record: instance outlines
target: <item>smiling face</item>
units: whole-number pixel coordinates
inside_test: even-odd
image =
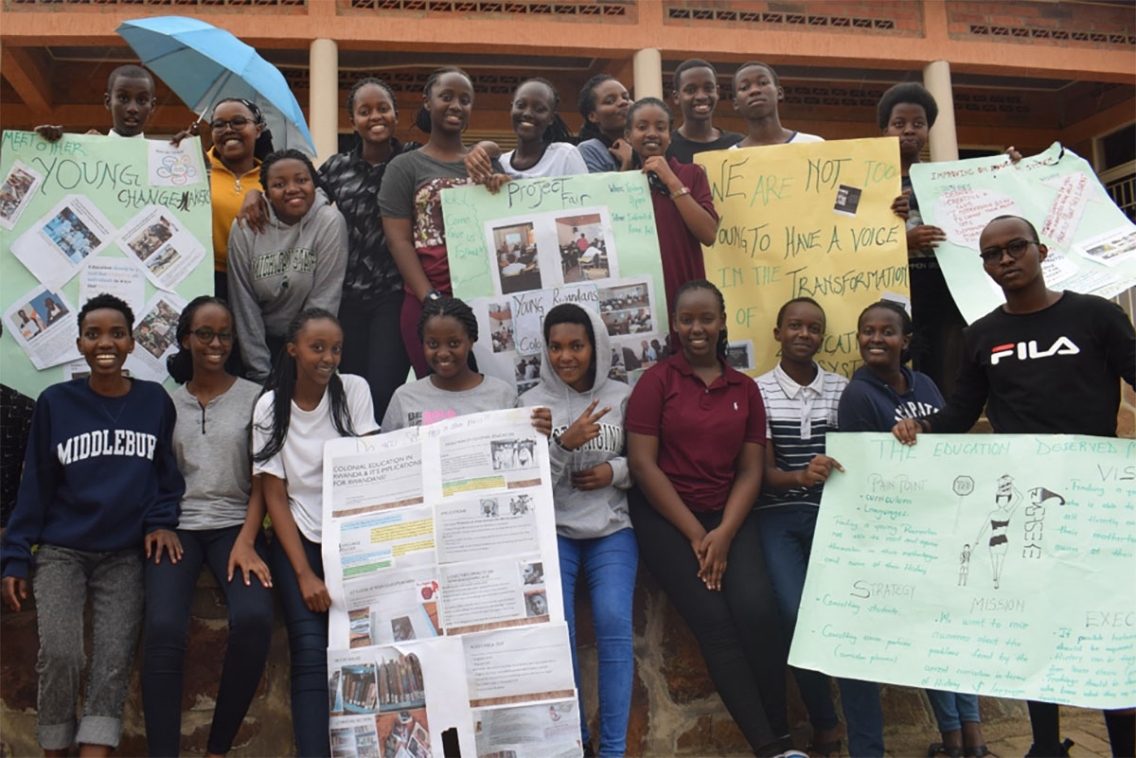
[[[376,84],[366,84],[359,88],[354,95],[352,118],[353,126],[363,142],[376,145],[389,143],[397,126],[397,112],[395,104],[390,95],[384,88]]]
[[[132,137],[142,132],[156,101],[152,81],[145,77],[119,76],[115,78],[111,89],[104,96],[104,103],[111,112],[114,130],[121,136]]]
[[[750,66],[738,71],[734,78],[734,107],[744,117],[748,119],[760,118],[776,112],[778,102],[784,98],[783,90],[776,82],[771,72],[765,66]]]
[[[134,348],[134,340],[125,316],[121,311],[111,308],[98,308],[87,313],[83,320],[76,344],[91,370],[93,376],[110,377],[120,376],[125,361]]]
[[[627,137],[634,152],[644,158],[656,155],[664,155],[669,147],[671,120],[669,114],[662,108],[652,103],[636,108],[628,120]]]
[[[983,256],[983,267],[986,272],[1003,291],[1012,292],[1025,289],[1042,279],[1042,263],[1048,255],[1047,246],[1035,242],[1035,234],[1023,220],[1015,218],[1008,218],[990,222],[981,233],[979,244],[980,251],[998,248],[1013,247],[1012,243],[1027,243],[1021,257],[1016,259],[1007,251],[1003,249],[996,256],[989,259]]]
[[[440,380],[452,380],[469,370],[468,359],[473,343],[464,325],[456,318],[449,316],[436,316],[429,319],[423,327],[423,347],[427,363]]]
[[[434,83],[429,93],[425,96],[424,101],[431,118],[431,129],[437,128],[442,133],[460,134],[465,128],[471,113],[474,94],[472,84],[468,78],[459,72],[447,72],[440,75]]]
[[[716,355],[719,336],[725,327],[725,316],[717,296],[711,289],[696,288],[683,292],[676,304],[673,327],[677,334],[684,354],[690,363],[703,362]]]
[[[189,334],[182,340],[181,347],[190,351],[194,373],[224,371],[224,365],[232,350],[233,327],[231,314],[226,308],[216,303],[207,303],[197,307],[194,311]],[[198,332],[209,333],[211,339],[205,340],[198,336]]]
[[[234,165],[250,158],[253,154],[256,141],[264,127],[255,123],[253,113],[242,103],[235,101],[227,101],[218,104],[214,110],[211,124],[222,124],[221,128],[212,127],[212,138],[218,157],[227,165]]]
[[[781,345],[782,360],[799,363],[810,363],[822,345],[825,329],[825,316],[822,310],[813,304],[805,302],[791,303],[785,310],[780,326],[774,329],[774,337]]]
[[[516,91],[511,108],[511,116],[514,130],[521,142],[539,142],[556,115],[554,95],[548,86],[541,82],[531,81],[523,84]]]
[[[901,156],[909,161],[918,157],[929,137],[929,127],[925,109],[922,105],[911,103],[899,103],[893,107],[887,127],[883,132],[883,136],[893,136],[899,139]]]
[[[559,378],[567,385],[578,392],[585,392],[591,389],[594,383],[592,368],[595,349],[589,340],[586,328],[582,324],[568,323],[554,324],[550,329],[547,347],[549,362]]]
[[[595,87],[593,91],[594,110],[588,116],[588,120],[597,125],[600,130],[606,134],[622,133],[626,128],[628,111],[632,103],[631,99],[625,87],[613,78],[602,82]]]
[[[714,71],[705,67],[698,67],[685,70],[680,75],[677,89],[674,93],[674,101],[680,108],[685,122],[710,120],[719,98],[719,89]]]
[[[283,223],[291,225],[299,221],[311,208],[315,198],[315,187],[313,178],[306,164],[298,159],[286,158],[277,161],[270,166],[267,175],[267,184],[266,191],[270,202],[277,216]]]
[[[875,306],[863,314],[860,319],[857,336],[862,358],[866,366],[875,373],[884,373],[897,371],[902,364],[902,354],[909,345],[911,336],[903,334],[903,321],[899,314],[887,308]]]
[[[308,320],[296,336],[294,342],[290,342],[286,345],[289,354],[296,361],[297,377],[297,384],[324,388],[333,376],[341,360],[343,337],[342,328],[334,321],[325,318]]]

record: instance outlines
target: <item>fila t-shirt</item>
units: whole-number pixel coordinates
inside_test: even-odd
[[[941,412],[927,418],[935,432],[965,432],[974,424],[986,403],[987,414],[995,433],[1055,433],[1115,436],[1121,379],[1136,387],[1136,334],[1131,320],[1118,305],[1099,297],[1066,291],[1058,302],[1041,311],[1029,314],[1008,314],[1000,307],[965,329],[965,361],[959,372],[955,393]]]

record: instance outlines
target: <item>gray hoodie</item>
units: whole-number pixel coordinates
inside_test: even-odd
[[[589,539],[603,537],[631,526],[625,490],[632,484],[625,452],[624,417],[631,390],[628,385],[608,378],[612,351],[611,341],[600,315],[584,308],[591,319],[596,341],[594,355],[596,378],[592,390],[581,393],[567,386],[558,376],[550,364],[546,350],[542,353],[541,382],[523,394],[517,402],[520,407],[550,407],[554,435],[562,433],[585,411],[594,398],[599,398],[597,410],[610,406],[612,410],[600,420],[601,431],[598,437],[576,450],[568,451],[551,441],[549,447],[558,535],[573,539]],[[571,485],[571,472],[593,467],[608,462],[613,470],[613,486],[582,492]]]
[[[230,234],[228,271],[229,289],[241,354],[251,380],[262,384],[271,369],[271,358],[265,336],[284,337],[290,320],[307,307],[320,307],[338,314],[347,262],[347,231],[345,222],[339,211],[330,206],[323,192],[317,190],[313,205],[297,224],[289,225],[280,222],[270,204],[267,228],[263,234],[258,234],[234,221]]]

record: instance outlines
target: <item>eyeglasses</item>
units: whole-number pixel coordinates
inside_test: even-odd
[[[217,332],[210,328],[200,328],[191,332],[204,344],[211,344],[215,337],[219,339],[221,343],[226,344],[231,343],[233,337],[233,333],[229,331],[225,331]]]
[[[1030,245],[1037,244],[1036,241],[1019,238],[1009,242],[1005,246],[997,247],[997,246],[985,248],[980,251],[980,256],[984,264],[989,264],[996,263],[1001,260],[1004,252],[1009,254],[1011,258],[1015,260],[1019,259],[1023,256]]]
[[[237,116],[226,121],[219,119],[211,122],[211,128],[215,131],[219,132],[224,131],[226,127],[230,127],[235,130],[239,130],[253,122],[249,119],[242,116]]]

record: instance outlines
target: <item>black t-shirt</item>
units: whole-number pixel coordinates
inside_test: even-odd
[[[1041,311],[1029,314],[1008,314],[1001,307],[983,317],[965,330],[965,355],[954,393],[943,410],[927,418],[935,432],[966,432],[974,425],[986,404],[987,414],[995,433],[1055,433],[1115,436],[1120,397],[1120,378],[1136,387],[1136,331],[1131,320],[1118,305],[1099,297],[1066,291],[1058,302]]]
[[[740,142],[744,139],[745,135],[722,130],[719,138],[711,142],[697,142],[689,140],[683,136],[676,128],[671,134],[671,143],[666,154],[668,158],[673,157],[681,163],[689,164],[694,162],[694,155],[701,152],[707,151],[727,149]]]

